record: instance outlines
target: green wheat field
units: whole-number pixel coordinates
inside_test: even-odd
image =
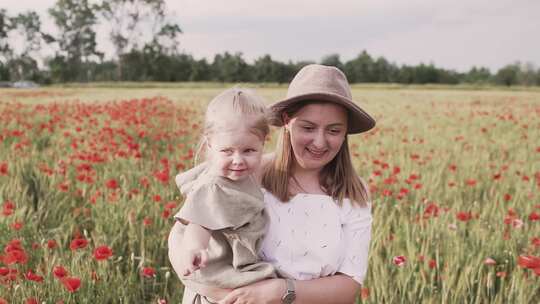
[[[220,84],[140,85],[132,84],[116,87],[104,84],[91,87],[57,87],[26,90],[0,89],[0,303],[181,303],[182,286],[168,263],[166,240],[176,212],[183,202],[173,182],[175,174],[193,166],[193,148],[198,139],[204,108],[211,98],[228,86]],[[378,86],[353,86],[353,96],[377,121],[377,127],[368,133],[349,137],[356,169],[372,190],[374,216],[368,275],[358,297],[357,303],[540,303],[540,91],[523,89]],[[256,88],[270,103],[285,97],[287,87],[267,85]],[[274,139],[266,143],[266,150],[273,151]]]

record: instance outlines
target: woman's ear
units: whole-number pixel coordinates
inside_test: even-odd
[[[289,116],[285,113],[284,112],[280,115],[282,115],[282,119],[284,127],[287,129],[290,127],[289,124],[291,120]]]

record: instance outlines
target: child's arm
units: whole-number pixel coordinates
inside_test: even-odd
[[[211,235],[209,231],[201,226],[190,222],[185,228],[184,235],[180,249],[182,275],[188,275],[200,268],[205,267],[208,259],[208,253],[207,251],[209,242]]]

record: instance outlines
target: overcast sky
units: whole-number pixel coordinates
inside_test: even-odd
[[[265,54],[270,54],[275,60],[286,61],[312,60],[318,62],[324,55],[339,53],[343,62],[352,59],[365,49],[373,56],[383,56],[394,63],[403,64],[433,63],[441,67],[464,71],[475,65],[488,67],[493,71],[507,64],[517,61],[534,63],[538,67],[540,63],[540,0],[348,0],[166,0],[169,10],[174,12],[177,21],[184,33],[181,37],[181,49],[197,58],[207,57],[211,61],[214,55],[225,51],[242,53],[249,62]],[[47,19],[46,10],[54,4],[55,0],[0,0],[0,8],[6,8],[10,14],[30,9],[35,10]],[[103,43],[108,34],[101,33],[100,50],[111,53],[111,45]],[[53,25],[50,20],[44,20],[44,29],[48,30]]]

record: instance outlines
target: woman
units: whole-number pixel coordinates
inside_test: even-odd
[[[299,71],[289,86],[287,98],[271,106],[272,114],[271,123],[282,128],[275,155],[268,155],[261,177],[264,190],[265,208],[270,217],[268,232],[262,245],[261,256],[276,267],[278,274],[285,279],[269,279],[230,291],[203,285],[187,285],[187,292],[197,292],[215,299],[222,299],[219,303],[353,303],[366,274],[368,252],[371,230],[371,212],[368,190],[354,171],[350,157],[347,139],[348,134],[361,133],[374,127],[375,121],[353,102],[349,85],[344,74],[337,68],[319,65],[308,65]],[[175,259],[174,248],[179,242],[175,237],[174,227],[169,240],[171,261]]]

